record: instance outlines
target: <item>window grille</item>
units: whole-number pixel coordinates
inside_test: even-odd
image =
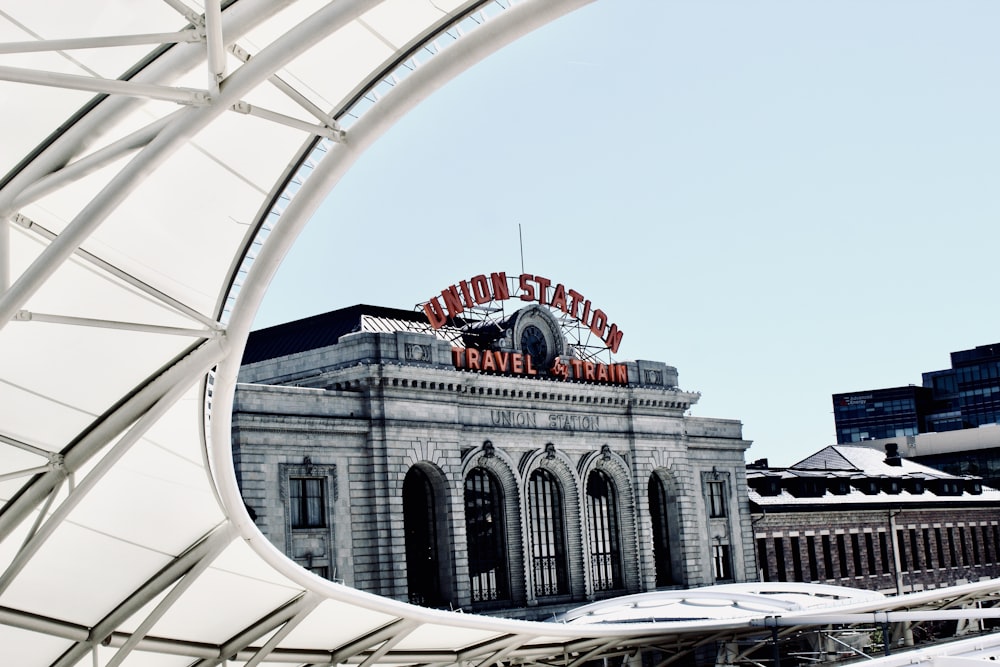
[[[568,594],[562,491],[554,475],[549,470],[539,469],[531,474],[529,481],[529,499],[531,546],[531,568],[535,595],[541,597]]]
[[[591,574],[594,591],[604,591],[622,588],[621,555],[619,539],[616,492],[613,482],[604,471],[594,470],[588,475],[587,488],[588,506],[590,517]]]
[[[466,476],[464,493],[468,558],[473,602],[486,602],[509,599],[503,503],[499,485],[493,474],[481,467],[477,467]]]

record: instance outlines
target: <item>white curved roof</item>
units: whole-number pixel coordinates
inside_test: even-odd
[[[249,325],[274,270],[312,212],[357,157],[399,117],[449,79],[521,35],[583,4],[587,0],[333,0],[130,1],[94,0],[65,3],[7,0],[0,9],[0,213],[0,621],[0,663],[12,665],[98,665],[335,664],[481,663],[555,656],[564,663],[670,639],[675,646],[719,630],[754,631],[745,617],[681,625],[640,623],[591,626],[527,623],[429,610],[381,599],[313,577],[284,558],[258,533],[241,505],[230,458],[229,415],[236,372]]]

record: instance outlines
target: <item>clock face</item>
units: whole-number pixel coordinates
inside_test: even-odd
[[[533,364],[537,368],[542,368],[548,356],[548,347],[545,335],[540,328],[532,324],[530,324],[523,329],[520,339],[520,345],[522,352],[530,356]]]

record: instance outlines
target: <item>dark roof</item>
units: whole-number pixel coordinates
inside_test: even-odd
[[[362,321],[364,316],[406,321],[429,326],[426,315],[418,311],[360,304],[255,331],[250,333],[241,363],[247,364],[334,345],[342,335],[362,330]]]

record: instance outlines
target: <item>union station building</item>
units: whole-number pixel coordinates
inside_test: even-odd
[[[757,579],[743,454],[748,447],[739,421],[690,416],[700,394],[679,388],[677,369],[659,361],[612,361],[623,339],[623,331],[579,292],[539,276],[495,273],[460,282],[412,310],[359,305],[256,331],[247,344],[233,414],[234,459],[244,501],[261,530],[277,547],[315,574],[373,593],[428,606],[540,619],[585,601],[654,590]]]

